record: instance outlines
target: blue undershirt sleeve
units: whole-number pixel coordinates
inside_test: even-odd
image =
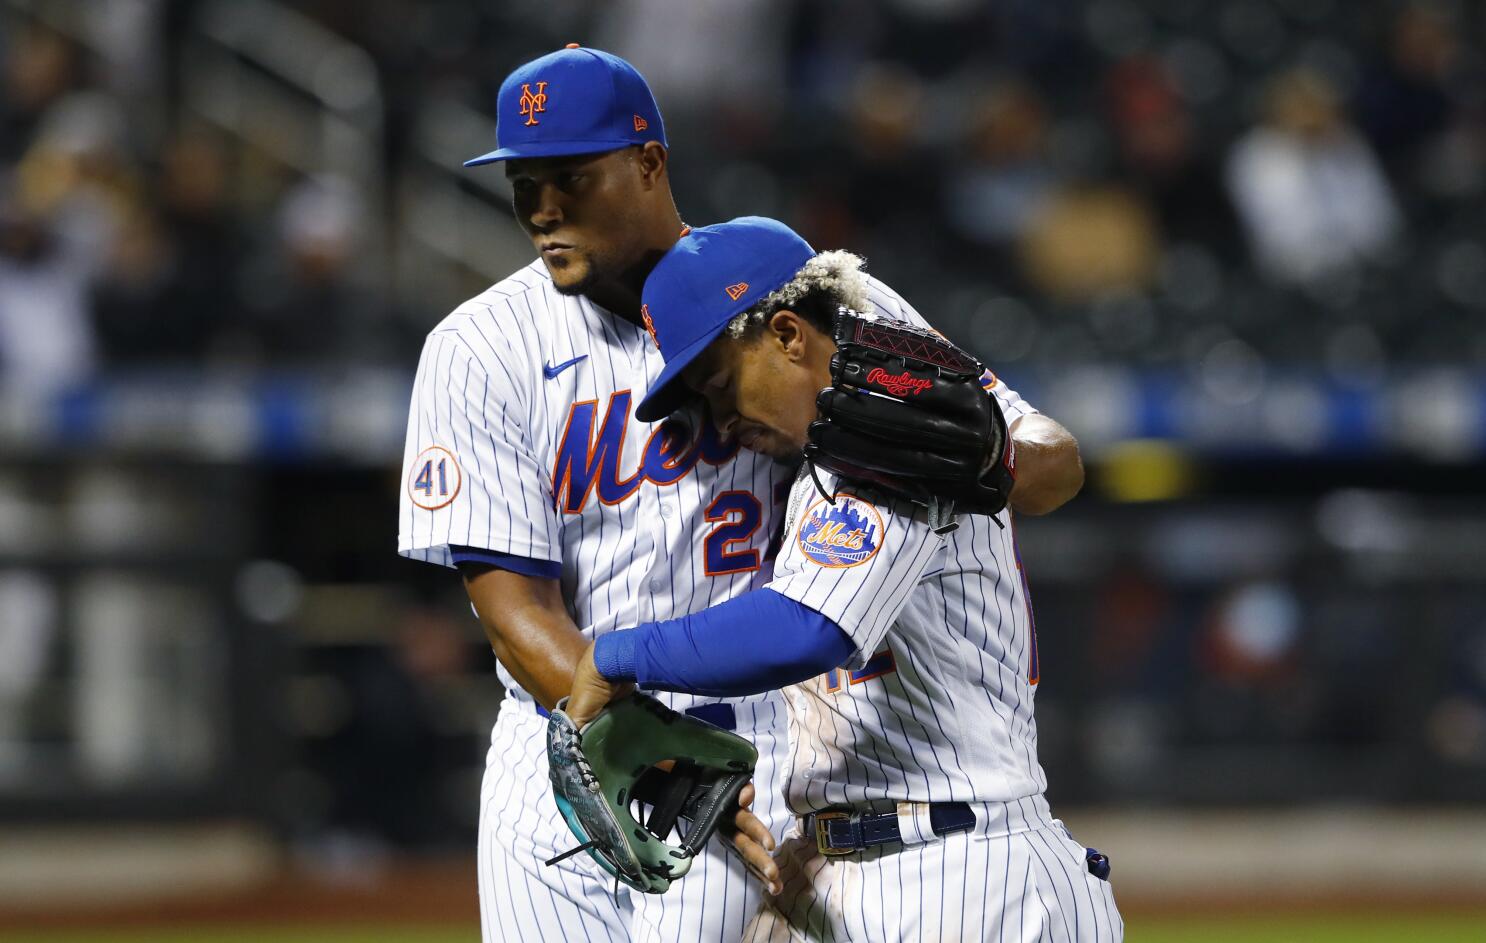
[[[854,650],[854,643],[831,619],[773,590],[760,589],[679,619],[650,623],[600,636],[595,643],[594,662],[601,675],[614,681],[633,680],[642,687],[722,697],[742,696],[775,689],[819,675],[845,662]]]
[[[456,545],[450,545],[451,559],[456,564],[484,564],[528,576],[556,579],[561,578],[561,563],[531,558],[479,548]]]

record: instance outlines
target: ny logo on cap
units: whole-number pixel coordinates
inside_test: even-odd
[[[522,83],[522,93],[519,101],[520,107],[520,114],[526,118],[525,126],[537,125],[536,113],[545,113],[545,105],[548,97],[544,90],[548,83],[544,81],[538,81],[536,94],[532,93],[529,83]]]
[[[642,318],[645,328],[651,337],[658,350],[662,348],[650,314],[648,310],[648,305],[642,303],[641,312]]]
[[[729,297],[735,302],[748,290],[749,286],[747,283],[741,282],[727,287],[726,286],[725,290]]]

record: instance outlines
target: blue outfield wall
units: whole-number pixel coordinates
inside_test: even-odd
[[[1486,373],[1447,367],[1400,372],[1376,383],[1350,384],[1293,369],[1240,378],[1133,371],[1123,367],[1084,366],[1002,377],[1037,407],[1073,430],[1091,459],[1112,446],[1132,440],[1158,440],[1196,455],[1246,455],[1275,457],[1410,456],[1441,463],[1473,462],[1486,455]],[[183,458],[235,462],[326,460],[373,465],[398,463],[401,457],[412,375],[400,370],[364,370],[341,374],[280,374],[242,378],[218,378],[184,373],[122,375],[76,389],[37,395],[0,390],[0,447],[12,455],[81,449],[178,455]]]

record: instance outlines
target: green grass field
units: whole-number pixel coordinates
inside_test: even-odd
[[[1389,943],[1481,943],[1486,940],[1486,913],[1433,916],[1344,916],[1288,915],[1225,918],[1136,918],[1128,921],[1126,939],[1133,943]],[[0,934],[7,943],[478,943],[477,928],[379,928],[265,927],[216,927],[78,931],[8,931]]]
[[[1150,920],[1134,919],[1127,921],[1126,938],[1131,943],[1385,943],[1483,943],[1486,939],[1486,912],[1470,915],[1389,917],[1380,915],[1340,916],[1285,915],[1226,919],[1196,918]]]

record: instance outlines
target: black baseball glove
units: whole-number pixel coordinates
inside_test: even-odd
[[[869,319],[843,308],[835,320],[836,351],[831,363],[833,385],[821,391],[817,399],[819,418],[809,426],[805,455],[808,461],[846,478],[863,481],[891,495],[926,505],[941,522],[950,522],[955,512],[994,515],[1006,507],[1015,478],[1013,444],[1003,412],[985,384],[991,375],[977,359],[936,333],[887,319]]]

